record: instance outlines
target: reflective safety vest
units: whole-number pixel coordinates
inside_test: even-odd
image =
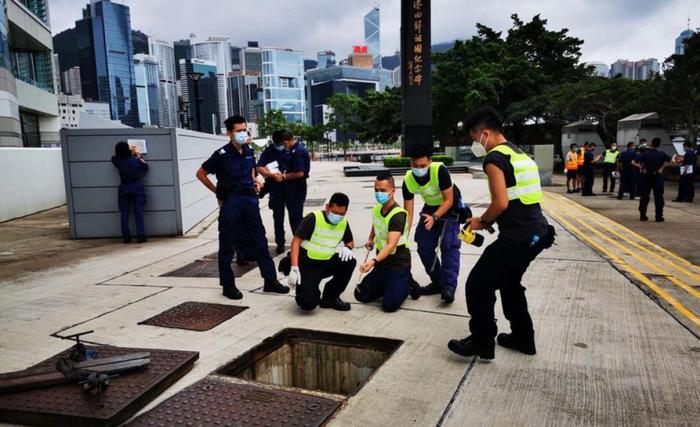
[[[537,164],[525,153],[518,153],[505,144],[501,144],[490,150],[499,152],[509,157],[509,161],[513,168],[516,182],[514,186],[506,188],[509,200],[519,200],[526,205],[532,205],[541,202],[543,196],[542,192]]]
[[[429,180],[425,185],[421,186],[418,184],[411,170],[407,171],[404,181],[409,192],[420,195],[424,201],[425,204],[429,206],[438,206],[443,203],[444,198],[440,189],[438,175],[439,169],[442,163],[438,162],[432,162],[429,168]]]
[[[568,161],[567,159],[565,163],[565,168],[567,171],[576,170],[578,169],[578,164],[579,166],[578,159],[578,154],[570,151],[567,154]]]
[[[379,252],[386,246],[388,242],[389,224],[394,215],[401,213],[406,213],[408,221],[408,214],[406,210],[396,205],[386,217],[382,216],[381,210],[383,205],[377,203],[373,209],[373,218],[374,240],[375,246]],[[396,251],[397,247],[406,245],[408,241],[409,225],[407,221],[403,232],[396,247],[391,252],[392,256]]]
[[[586,154],[582,151],[579,155],[579,153],[575,153],[577,154],[577,163],[578,167],[580,167],[584,165],[584,154]]]
[[[614,164],[617,160],[618,156],[620,155],[620,151],[605,150],[604,163]]]
[[[344,218],[339,224],[335,225],[330,224],[325,220],[324,211],[313,211],[315,218],[315,227],[310,239],[302,241],[301,246],[307,250],[308,257],[313,260],[329,260],[336,252],[338,245],[342,240],[347,227],[347,218]]]

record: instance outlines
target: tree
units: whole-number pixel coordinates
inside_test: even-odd
[[[274,131],[288,128],[289,124],[286,118],[281,110],[270,110],[263,115],[257,122],[259,135],[270,138]]]
[[[366,109],[360,112],[362,126],[358,133],[359,139],[364,142],[369,141],[379,144],[390,144],[396,141],[401,133],[401,97],[399,88],[392,88],[383,92],[369,91],[365,102]]]
[[[327,103],[331,107],[331,112],[328,118],[328,128],[336,130],[337,138],[342,142],[343,148],[344,158],[347,159],[347,148],[348,140],[357,136],[364,129],[360,119],[362,112],[366,111],[367,105],[363,99],[355,95],[338,93],[340,94],[335,94],[328,98]]]
[[[327,142],[328,138],[326,137],[327,131],[326,126],[322,124],[314,125],[310,125],[300,122],[291,123],[291,132],[300,139],[307,145],[311,152],[312,158],[315,153],[315,144],[318,143]]]

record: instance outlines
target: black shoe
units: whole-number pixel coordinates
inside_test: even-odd
[[[447,286],[442,289],[441,296],[442,300],[447,304],[450,304],[454,301],[454,297],[455,289],[451,287]]]
[[[283,245],[276,247],[275,251],[277,255],[280,255],[285,252],[285,246]]]
[[[567,190],[566,194],[567,192],[567,194],[571,194],[575,191],[571,190]]]
[[[630,197],[630,200],[634,201],[636,199],[634,197]]]
[[[655,222],[663,222],[665,221],[664,217],[656,217],[655,220]]]
[[[618,200],[622,200],[624,198],[622,196],[618,196],[617,198]]]
[[[147,237],[143,236],[139,236],[137,239],[137,243],[144,243],[148,241]]]
[[[282,285],[279,281],[275,280],[265,280],[263,291],[266,292],[282,294],[286,294],[289,293],[290,289],[289,287]]]
[[[231,299],[235,300],[239,300],[243,298],[243,294],[237,289],[235,285],[231,285],[233,286],[227,286],[223,287],[223,295],[228,298]]]
[[[648,221],[648,217],[645,215],[641,215],[640,217],[640,221],[644,222],[647,221]]]
[[[339,311],[348,311],[351,309],[351,305],[349,303],[342,301],[339,297],[331,300],[321,300],[319,306],[325,309],[333,309]]]
[[[410,290],[409,292],[411,299],[416,300],[420,298],[421,294],[421,288],[419,284],[412,278],[411,277],[409,284]]]
[[[449,341],[448,348],[455,353],[467,357],[478,356],[484,359],[490,360],[495,358],[495,345],[491,344],[490,346],[478,343],[470,336],[461,340],[454,339]]]
[[[536,355],[536,349],[534,339],[519,339],[513,334],[508,334],[502,333],[497,336],[497,343],[503,347],[519,351],[527,355]]]
[[[127,238],[123,238],[123,242],[124,244],[128,244],[132,242],[132,241],[131,237],[125,237]]]
[[[676,198],[671,201],[676,202],[680,203],[685,202],[685,200]]]
[[[440,294],[442,291],[440,287],[436,285],[435,285],[431,282],[429,285],[424,287],[420,287],[420,295],[431,295]]]

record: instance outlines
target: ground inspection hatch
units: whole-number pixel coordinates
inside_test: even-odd
[[[213,328],[247,309],[249,307],[197,302],[186,302],[171,308],[157,315],[139,323],[140,324],[170,328],[183,329],[195,331],[205,331]]]

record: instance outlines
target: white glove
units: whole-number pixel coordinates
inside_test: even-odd
[[[297,286],[300,282],[301,277],[299,267],[297,266],[292,266],[290,270],[290,272],[287,279],[288,286],[293,289]]]
[[[351,249],[350,249],[346,246],[344,246],[338,250],[339,257],[342,262],[346,262],[356,258],[355,257]]]

